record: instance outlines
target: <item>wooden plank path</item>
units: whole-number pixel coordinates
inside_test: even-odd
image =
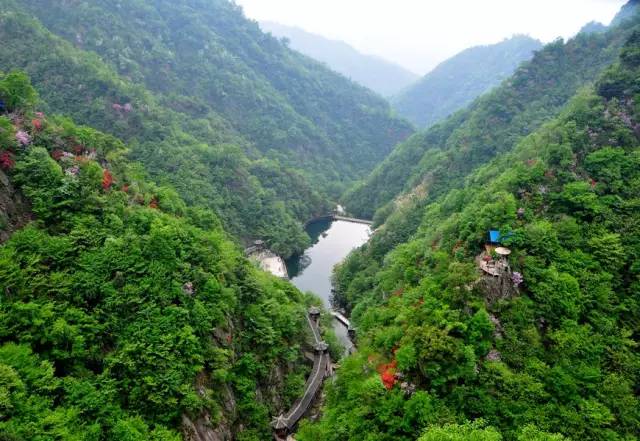
[[[344,315],[337,311],[331,309],[330,313],[333,317],[343,324],[346,328],[351,328],[351,324],[350,322]]]
[[[309,409],[322,385],[331,362],[327,344],[321,338],[319,327],[319,319],[320,313],[317,308],[311,308],[306,318],[312,332],[314,340],[314,364],[310,375],[307,380],[303,394],[286,414],[281,415],[273,420],[271,424],[274,430],[274,438],[277,440],[284,440],[289,433],[293,430],[299,421]]]

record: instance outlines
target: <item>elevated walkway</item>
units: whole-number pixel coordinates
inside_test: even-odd
[[[289,433],[291,433],[297,424],[310,408],[318,392],[322,386],[324,379],[331,367],[331,362],[327,344],[321,339],[319,324],[320,311],[316,308],[311,308],[306,318],[312,332],[314,347],[314,362],[312,371],[306,382],[303,394],[294,404],[288,412],[279,416],[272,421],[271,425],[274,430],[274,439],[279,440],[286,440]]]

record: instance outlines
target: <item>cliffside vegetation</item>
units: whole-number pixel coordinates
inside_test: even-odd
[[[258,237],[285,257],[309,243],[302,222],[331,208],[348,186],[363,179],[342,197],[352,214],[374,218],[377,230],[370,241],[336,268],[334,301],[348,312],[357,328],[358,353],[341,360],[339,374],[327,387],[320,420],[301,424],[299,441],[634,441],[640,430],[640,34],[638,0],[631,0],[609,29],[586,30],[570,40],[548,44],[499,87],[452,116],[392,148],[413,130],[380,98],[268,36],[228,0],[0,0],[0,374],[0,441],[196,441],[215,440],[262,441],[272,438],[268,420],[288,408],[300,394],[310,367],[303,356],[309,337],[304,313],[316,300],[260,270],[244,258],[241,246]],[[511,254],[500,261],[496,244],[509,248]],[[501,236],[487,243],[490,229]]]
[[[418,133],[399,145],[370,176],[347,193],[343,199],[348,208],[359,216],[370,217],[377,211],[378,222],[383,222],[396,207],[392,200],[401,195],[416,196],[407,199],[427,197],[432,200],[461,185],[469,172],[509,149],[521,139],[555,116],[575,93],[586,84],[595,80],[602,70],[615,61],[621,46],[637,24],[637,20],[631,20],[600,34],[580,34],[566,42],[559,40],[546,46],[536,54],[530,62],[523,65],[497,89],[477,99],[468,107],[428,130]],[[401,202],[408,198],[398,198]]]
[[[213,431],[221,423],[237,440],[263,440],[270,435],[268,424],[271,415],[290,405],[302,388],[307,367],[302,361],[300,347],[306,341],[304,315],[308,300],[289,283],[264,274],[248,262],[224,233],[214,212],[187,206],[173,189],[145,182],[138,165],[127,160],[127,147],[114,137],[85,126],[77,126],[67,118],[35,112],[37,96],[24,73],[0,74],[0,98],[5,106],[0,115],[0,166],[29,202],[35,221],[13,234],[0,250],[0,438],[4,440],[179,440],[183,418],[209,421]]]
[[[618,63],[607,69],[594,86],[581,89],[562,110],[559,115],[469,175],[462,187],[453,189],[422,208],[416,233],[382,258],[372,254],[372,247],[354,253],[337,271],[338,300],[350,309],[359,332],[359,353],[343,364],[335,385],[330,388],[324,417],[320,423],[306,426],[298,437],[302,440],[563,440],[635,440],[640,426],[640,405],[637,388],[640,383],[640,359],[638,352],[640,273],[640,120],[637,103],[640,98],[640,32],[628,36]],[[499,279],[481,273],[479,265],[490,228],[503,232],[502,245],[510,247],[510,270]]]
[[[130,146],[129,157],[142,163],[149,179],[175,188],[188,205],[212,209],[219,215],[226,230],[243,240],[262,239],[285,257],[304,248],[309,240],[300,225],[315,215],[327,213],[335,199],[350,182],[365,175],[390,151],[394,144],[412,132],[408,124],[391,116],[388,104],[375,95],[288,48],[276,39],[261,32],[257,24],[246,20],[239,9],[228,1],[124,1],[115,9],[112,2],[60,2],[48,0],[6,1],[0,5],[0,66],[6,71],[17,68],[25,70],[40,90],[44,106],[124,140]]]

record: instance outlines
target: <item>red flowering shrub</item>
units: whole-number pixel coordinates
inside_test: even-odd
[[[377,368],[380,373],[381,379],[385,387],[389,390],[393,388],[396,382],[395,372],[396,373],[397,362],[398,361],[394,360],[390,363],[381,365]]]
[[[156,198],[154,196],[151,201],[149,205],[150,208],[157,209],[159,208],[158,202]]]
[[[0,167],[3,169],[7,170],[12,169],[15,164],[15,163],[12,158],[12,155],[7,151],[2,151],[4,152],[0,152]]]
[[[389,370],[387,370],[381,374],[381,379],[385,387],[389,390],[391,390],[395,384],[396,381],[395,376],[393,372]]]
[[[113,183],[113,177],[109,170],[104,169],[103,173],[102,186],[104,190],[108,190],[111,186]]]
[[[42,121],[38,119],[33,119],[32,121],[32,125],[35,131],[40,131],[42,128]]]
[[[59,149],[55,149],[51,154],[51,155],[54,160],[58,161],[64,157],[64,151]]]

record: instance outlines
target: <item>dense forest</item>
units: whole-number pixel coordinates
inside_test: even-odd
[[[85,126],[77,126],[69,119],[36,111],[37,95],[25,73],[16,72],[0,76],[0,96],[4,109],[0,117],[0,167],[27,200],[35,221],[13,234],[0,251],[0,439],[13,441],[78,440],[141,440],[170,441],[182,439],[179,427],[219,425],[227,438],[258,441],[270,436],[268,424],[271,415],[290,405],[301,390],[308,369],[300,350],[308,339],[303,325],[306,308],[314,300],[303,295],[287,282],[267,275],[248,262],[227,236],[214,212],[188,207],[172,189],[143,181],[137,164],[127,160],[127,146],[114,137]]]
[[[387,252],[373,242],[349,257],[336,271],[337,301],[350,311],[358,329],[358,354],[345,361],[335,384],[330,387],[322,422],[304,426],[299,440],[518,440],[636,440],[640,429],[640,356],[637,348],[640,329],[640,113],[640,32],[634,29],[637,18],[595,40],[582,36],[567,45],[558,42],[540,52],[576,50],[590,41],[594,48],[626,35],[618,62],[605,69],[592,86],[580,88],[556,116],[484,164],[480,164],[458,185],[420,205],[415,233]],[[483,264],[497,259],[488,231],[498,231],[498,244],[510,248],[509,265],[498,277],[479,270]],[[382,227],[388,235],[404,236],[392,222]],[[542,62],[535,60],[523,69],[543,68]],[[547,56],[547,70],[560,60]]]
[[[262,239],[285,257],[304,248],[310,240],[300,226],[307,220],[332,208],[332,201],[352,182],[372,169],[396,143],[412,132],[409,124],[391,116],[389,105],[376,95],[290,49],[276,39],[261,32],[257,24],[246,20],[238,8],[225,0],[187,1],[127,1],[114,8],[111,2],[60,2],[48,0],[19,1],[7,0],[0,3],[0,66],[6,71],[23,68],[40,90],[44,108],[65,114],[128,142],[130,157],[142,163],[151,180],[174,187],[189,206],[201,206],[215,211],[222,219],[225,229],[243,240]]]
[[[573,95],[588,82],[594,81],[607,66],[614,62],[624,41],[637,24],[635,20],[626,21],[604,33],[582,33],[567,42],[557,40],[536,53],[533,59],[519,67],[515,74],[499,87],[475,100],[471,105],[429,129],[416,134],[400,145],[362,182],[353,187],[343,198],[349,209],[359,216],[370,218],[377,212],[378,223],[384,221],[394,210],[411,205],[416,199],[433,199],[462,184],[466,175],[472,170],[511,148],[518,140],[531,133],[556,115]]]
[[[419,77],[415,74],[398,65],[376,56],[363,54],[345,42],[337,40],[331,40],[319,35],[307,32],[299,28],[288,26],[273,22],[265,21],[260,23],[261,28],[277,37],[287,39],[290,47],[300,52],[326,64],[332,69],[342,74],[360,84],[386,97],[394,96],[415,82]]]
[[[335,268],[333,302],[348,315],[357,332],[357,352],[345,357],[330,326],[321,327],[337,369],[317,401],[317,417],[300,423],[294,438],[300,441],[634,441],[640,437],[640,3],[631,0],[609,26],[588,23],[575,38],[548,43],[514,71],[513,56],[536,49],[537,42],[522,37],[508,57],[512,75],[453,115],[440,103],[442,121],[417,133],[382,97],[290,48],[288,42],[266,34],[230,0],[0,0],[0,441],[264,441],[272,438],[270,419],[285,412],[303,392],[315,348],[305,315],[320,299],[264,272],[244,256],[243,247],[257,238],[284,258],[301,251],[310,243],[303,223],[342,202],[352,215],[375,220],[372,238]],[[481,94],[491,74],[478,72],[456,88]]]
[[[471,103],[474,99],[500,84],[504,80],[511,76],[521,63],[531,59],[535,51],[542,47],[542,42],[521,34],[492,45],[473,47],[465,50],[442,63],[415,83],[393,98],[392,103],[399,113],[420,127],[428,128]]]

